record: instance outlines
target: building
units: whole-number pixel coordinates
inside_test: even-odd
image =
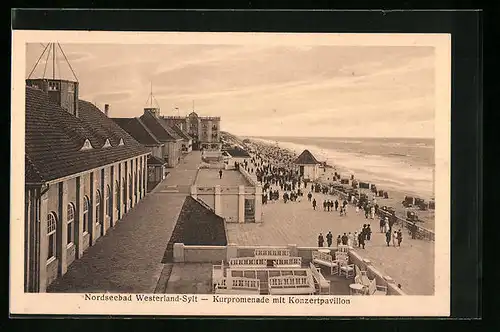
[[[55,279],[65,274],[69,265],[75,260],[81,258],[87,250],[146,195],[147,158],[151,153],[94,105],[78,98],[78,82],[44,78],[27,80],[26,94],[25,165],[25,266],[24,283],[26,292],[44,292]]]
[[[321,163],[315,158],[309,150],[304,150],[294,162],[299,168],[299,174],[306,180],[314,181],[319,178],[320,171],[319,173],[319,167]]]
[[[171,126],[176,125],[185,131],[188,135],[192,137],[194,150],[221,150],[220,121],[220,117],[200,117],[197,113],[193,111],[187,117],[175,116],[167,116],[161,117]]]
[[[149,191],[150,190],[165,178],[167,173],[167,161],[163,157],[163,152],[165,145],[165,143],[160,142],[141,120],[142,119],[135,117],[137,118],[113,118],[112,120],[117,123],[120,127],[132,136],[132,137],[151,151],[151,155],[148,156],[147,164],[148,166],[148,181],[147,186]]]
[[[192,148],[193,140],[191,136],[177,125],[171,125],[173,126],[169,126],[172,128],[176,134],[182,138],[182,147],[181,151],[185,154],[191,152]]]
[[[162,157],[167,163],[167,167],[175,167],[180,161],[182,154],[182,149],[183,139],[165,122],[158,116],[160,110],[158,109],[145,108],[143,115],[139,118],[152,135],[160,142],[163,144],[162,151]]]

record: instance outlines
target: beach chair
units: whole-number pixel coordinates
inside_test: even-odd
[[[376,284],[376,280],[374,278],[370,283],[368,287],[367,295],[387,295],[387,287],[385,286],[380,286]]]
[[[370,280],[367,275],[367,271],[365,270],[361,270],[356,264],[355,267],[356,277],[359,277],[360,283],[367,287],[368,287],[371,281]]]

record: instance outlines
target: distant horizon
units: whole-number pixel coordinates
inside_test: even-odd
[[[269,136],[255,135],[241,135],[230,132],[223,130],[220,131],[225,132],[238,137],[261,138],[324,138],[331,139],[329,138],[350,139],[419,139],[434,140],[436,137],[426,137],[394,136],[300,136],[278,135]]]

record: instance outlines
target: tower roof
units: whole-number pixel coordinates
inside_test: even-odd
[[[295,161],[294,163],[297,164],[305,165],[306,164],[321,164],[312,154],[309,150],[307,150],[307,149],[303,151]]]

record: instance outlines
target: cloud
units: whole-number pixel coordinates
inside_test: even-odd
[[[249,134],[295,135],[299,129],[303,135],[317,135],[318,131],[346,135],[350,132],[395,135],[402,130],[406,133],[424,132],[433,136],[434,100],[434,49],[430,47],[389,47],[240,45],[87,45],[68,44],[62,45],[78,76],[80,83],[80,98],[112,103],[114,116],[140,116],[153,83],[153,92],[162,109],[162,114],[174,114],[177,106],[181,115],[186,115],[191,111],[193,100],[198,114],[222,116],[222,129]],[[28,48],[27,63],[35,63],[43,47],[34,43]],[[369,129],[376,122],[378,130]]]

